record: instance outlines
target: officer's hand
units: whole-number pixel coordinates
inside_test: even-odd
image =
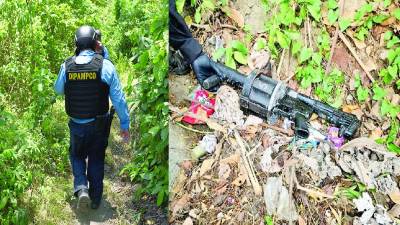
[[[219,69],[214,61],[210,59],[207,55],[203,54],[197,58],[193,61],[192,66],[192,68],[200,85],[203,86],[203,81],[209,77],[215,75],[220,75],[218,71],[219,71]],[[218,87],[213,87],[210,91],[216,91]]]
[[[127,144],[128,142],[129,144],[129,142],[130,137],[129,130],[121,130],[120,135],[123,140],[123,142]]]

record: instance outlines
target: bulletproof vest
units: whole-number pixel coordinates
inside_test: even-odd
[[[108,98],[109,92],[109,86],[101,80],[101,74],[103,63],[103,56],[96,54],[88,64],[75,64],[75,57],[71,57],[65,61],[66,80],[65,87],[65,108],[68,115],[73,118],[82,119],[94,118],[98,115],[104,115],[109,110],[109,102]]]

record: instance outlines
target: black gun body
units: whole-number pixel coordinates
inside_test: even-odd
[[[220,68],[220,76],[212,76],[203,82],[203,86],[207,89],[219,85],[223,80],[237,87],[243,88],[240,97],[240,104],[243,109],[253,112],[259,116],[267,119],[272,116],[281,116],[286,117],[295,123],[295,135],[301,138],[307,138],[309,134],[308,129],[308,121],[314,112],[320,117],[340,128],[340,135],[348,138],[352,137],[360,126],[360,121],[354,115],[341,111],[319,101],[310,98],[293,90],[282,83],[263,75],[258,75],[251,73],[248,77],[223,65],[219,64]]]

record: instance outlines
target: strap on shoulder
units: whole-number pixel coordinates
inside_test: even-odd
[[[73,56],[69,57],[69,58],[65,60],[65,70],[68,70],[68,67],[69,69],[72,65],[73,63],[74,65],[76,56]]]
[[[104,58],[101,54],[95,54],[92,61],[93,64],[98,67],[102,67]]]

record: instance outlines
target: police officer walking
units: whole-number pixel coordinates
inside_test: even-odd
[[[69,124],[70,132],[70,141],[69,156],[71,163],[74,179],[74,193],[78,200],[77,209],[86,209],[91,201],[90,205],[92,209],[97,209],[101,202],[103,190],[104,166],[105,152],[108,142],[111,117],[109,111],[109,97],[120,120],[121,136],[126,143],[129,139],[129,124],[130,120],[126,102],[116,70],[112,62],[95,52],[96,48],[99,44],[95,29],[90,26],[80,26],[75,33],[76,55],[67,59],[61,66],[55,85],[55,90],[59,95],[65,94],[65,108],[66,112],[70,118]]]

